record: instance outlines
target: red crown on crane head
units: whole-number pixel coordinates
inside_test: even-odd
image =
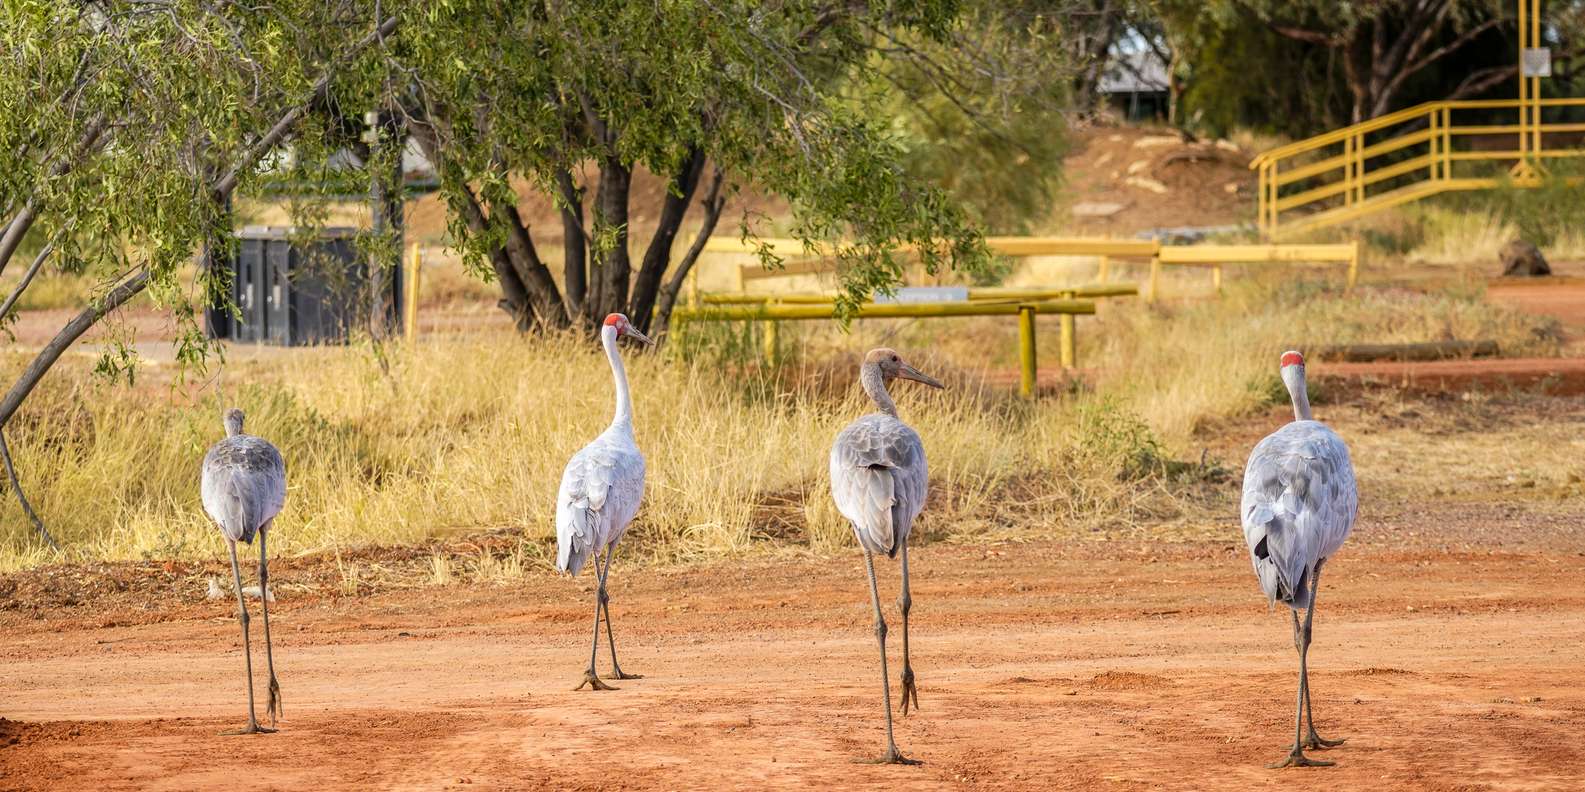
[[[1303,356],[1299,352],[1293,351],[1288,351],[1281,356],[1281,367],[1285,368],[1289,366],[1296,365],[1303,366],[1305,363]]]

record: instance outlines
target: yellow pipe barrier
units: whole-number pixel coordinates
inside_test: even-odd
[[[1046,300],[1026,303],[986,303],[964,302],[936,303],[864,303],[859,306],[856,318],[920,318],[976,316],[1015,315],[1023,308],[1032,308],[1037,314],[1095,314],[1095,302],[1088,300]],[[697,308],[685,307],[673,310],[673,319],[680,322],[701,321],[789,321],[835,319],[835,305],[705,305]]]
[[[1154,302],[1157,298],[1160,266],[1195,266],[1211,268],[1213,284],[1219,294],[1222,287],[1222,267],[1227,264],[1252,263],[1334,262],[1346,265],[1346,285],[1349,290],[1357,284],[1359,257],[1359,246],[1357,242],[1336,244],[1294,245],[1201,245],[1163,248],[1152,264],[1152,277],[1148,302]]]
[[[1019,352],[1021,373],[1021,392],[1028,397],[1034,397],[1037,378],[1034,317],[1039,314],[1057,313],[1070,321],[1074,315],[1095,313],[1094,301],[1071,299],[1032,302],[866,303],[859,306],[858,318],[918,318],[964,316],[1018,315],[1020,324]],[[835,306],[831,304],[759,304],[755,305],[711,305],[677,308],[671,317],[678,324],[701,321],[763,321],[767,323],[766,356],[773,363],[777,321],[830,319],[835,317]],[[1072,328],[1064,324],[1063,365],[1071,368],[1073,341]]]
[[[1060,363],[1063,369],[1072,370],[1076,364],[1076,321],[1073,314],[1059,314],[1060,342]],[[1072,299],[1074,295],[1070,293],[1063,296],[1068,299]]]
[[[1035,310],[1029,306],[1019,306],[1019,319],[1020,393],[1027,398],[1034,398],[1038,382],[1035,323]],[[1064,314],[1063,319],[1071,319],[1071,314]]]
[[[968,299],[972,302],[1003,301],[1035,301],[1039,300],[1132,296],[1138,295],[1138,286],[1134,284],[1115,283],[1041,288],[997,287],[968,288]],[[702,294],[700,300],[706,304],[748,304],[771,303],[796,304],[823,304],[835,302],[837,295],[830,293],[771,293],[749,292],[742,293],[716,292]]]
[[[422,258],[420,246],[416,243],[410,245],[408,273],[403,303],[403,326],[406,343],[415,343],[418,335],[418,312],[421,276]]]

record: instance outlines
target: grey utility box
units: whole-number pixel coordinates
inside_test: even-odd
[[[323,228],[306,241],[296,229],[288,227],[245,227],[238,235],[238,255],[233,263],[232,295],[241,317],[237,320],[220,306],[211,306],[208,316],[211,335],[236,341],[289,346],[346,342],[352,328],[366,322],[376,304],[381,307],[387,328],[395,328],[399,320],[398,301],[404,277],[400,267],[386,271],[379,298],[373,293],[367,258],[359,253],[355,240],[356,228]]]

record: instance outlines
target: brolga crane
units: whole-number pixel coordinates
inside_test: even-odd
[[[644,487],[645,461],[634,439],[632,405],[628,382],[617,346],[618,338],[627,336],[652,345],[653,341],[632,326],[625,314],[613,313],[605,318],[600,337],[614,377],[616,400],[615,413],[607,430],[573,456],[564,472],[557,498],[558,570],[576,575],[590,558],[594,559],[597,587],[591,657],[582,682],[574,689],[615,690],[599,678],[595,669],[602,612],[611,654],[614,679],[639,679],[641,675],[623,673],[617,661],[605,586],[615,548],[639,508]]]
[[[266,543],[269,530],[284,504],[286,489],[285,465],[279,450],[265,439],[243,433],[244,413],[232,407],[223,414],[223,423],[227,436],[209,448],[202,463],[201,496],[205,510],[227,539],[237,595],[248,685],[248,725],[226,734],[272,733],[282,711],[279,685],[274,671],[268,607],[269,598]],[[236,546],[238,541],[250,544],[257,535],[259,554],[258,574],[260,599],[263,616],[269,677],[267,711],[272,727],[261,727],[256,719],[249,637],[249,616],[245,603]]]
[[[1262,440],[1254,449],[1246,465],[1241,508],[1243,530],[1260,585],[1269,600],[1289,607],[1300,668],[1296,709],[1295,742],[1287,758],[1268,767],[1329,766],[1335,763],[1307,758],[1302,750],[1334,747],[1344,741],[1322,739],[1315,730],[1307,674],[1307,656],[1320,574],[1325,562],[1344,544],[1357,516],[1358,493],[1347,444],[1323,423],[1313,420],[1307,394],[1304,359],[1300,353],[1291,350],[1281,356],[1281,376],[1292,401],[1296,419]],[[1297,611],[1306,610],[1302,624]]]
[[[909,657],[908,619],[911,608],[909,588],[907,544],[912,525],[924,507],[928,488],[928,469],[923,445],[918,433],[899,419],[886,383],[901,377],[939,389],[945,386],[909,365],[892,348],[871,349],[862,364],[860,380],[864,391],[879,409],[852,422],[838,434],[830,452],[831,492],[841,514],[849,520],[864,552],[874,614],[874,631],[879,645],[886,721],[887,751],[879,763],[918,764],[902,756],[895,745],[885,646],[887,628],[881,609],[874,565],[875,552],[894,557],[901,553],[901,588],[899,603],[903,629],[902,711],[906,716],[910,703],[918,709],[917,691]]]

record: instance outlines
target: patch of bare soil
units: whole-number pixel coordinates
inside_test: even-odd
[[[1234,225],[1253,219],[1256,178],[1247,166],[1252,155],[1226,141],[1208,140],[1188,142],[1169,129],[1127,126],[1090,128],[1073,132],[1073,147],[1064,164],[1064,197],[1068,203],[1054,223],[1071,234],[1128,236],[1137,232],[1157,228]]]
[[[1558,396],[1585,394],[1585,358],[1484,358],[1413,362],[1396,361],[1352,362],[1328,362],[1314,367],[1316,379],[1335,378],[1416,391],[1455,392],[1473,390],[1537,390]]]
[[[920,767],[854,764],[883,750],[879,670],[863,567],[856,551],[821,557],[789,552],[691,568],[616,566],[611,605],[624,669],[647,675],[599,693],[572,690],[588,660],[592,581],[533,573],[516,585],[421,585],[426,560],[450,545],[365,550],[354,556],[280,559],[271,569],[278,597],[270,611],[286,714],[276,735],[219,736],[245,720],[241,641],[232,599],[206,599],[202,581],[223,566],[161,562],[51,567],[0,578],[0,789],[38,790],[443,789],[923,788],[928,789],[1286,789],[1297,783],[1384,790],[1574,790],[1585,784],[1585,699],[1571,670],[1585,662],[1585,587],[1585,508],[1578,503],[1394,501],[1371,495],[1350,545],[1326,568],[1310,659],[1318,729],[1349,742],[1323,754],[1336,768],[1266,771],[1290,744],[1297,665],[1287,615],[1260,596],[1232,513],[1217,540],[1192,542],[1052,541],[982,545],[918,544],[911,553],[914,606],[908,631],[923,709],[897,719],[897,742]],[[880,563],[893,684],[901,670],[896,564]],[[1264,414],[1221,431],[1230,455],[1270,428]],[[495,533],[456,539],[478,552],[504,550],[518,539]],[[337,571],[350,560],[389,576],[348,587]],[[1350,402],[1345,419],[1362,433],[1372,407]],[[1374,420],[1387,424],[1426,404],[1412,401]],[[1471,409],[1459,420],[1502,421]],[[254,646],[262,702],[263,652]],[[254,601],[253,638],[263,639]]]

